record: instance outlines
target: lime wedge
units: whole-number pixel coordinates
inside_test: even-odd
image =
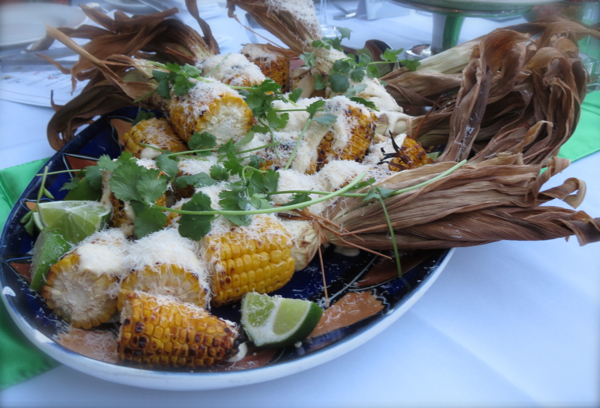
[[[271,296],[250,292],[243,297],[241,309],[241,321],[245,331],[257,347],[286,347],[305,339],[316,327],[323,313],[322,309],[315,303],[304,300],[283,298],[279,296]]]
[[[58,262],[61,257],[72,247],[63,236],[49,229],[44,229],[39,235],[34,246],[31,271],[32,275],[31,288],[40,293],[45,283],[46,276],[51,266]]]
[[[33,219],[38,223],[45,228],[50,228],[61,235],[69,242],[74,245],[80,242],[88,236],[99,230],[105,226],[111,214],[111,208],[95,201],[57,201],[53,202],[46,202],[38,204],[39,220]]]

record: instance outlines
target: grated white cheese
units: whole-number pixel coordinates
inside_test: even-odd
[[[107,229],[98,232],[88,237],[77,246],[74,251],[79,257],[79,270],[93,273],[99,276],[104,274],[112,276],[123,277],[126,272],[123,262],[130,246],[126,236],[120,229]]]
[[[234,53],[228,54],[219,54],[205,60],[197,63],[197,67],[202,69],[204,75],[230,85],[237,86],[248,86],[257,85],[263,82],[266,78],[258,66],[248,60],[245,55]]]

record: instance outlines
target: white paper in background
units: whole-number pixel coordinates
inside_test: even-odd
[[[8,72],[0,74],[0,99],[37,106],[51,107],[51,92],[54,92],[53,97],[54,103],[60,105],[64,105],[80,93],[88,81],[78,82],[75,91],[71,94],[72,84],[70,75],[66,75],[57,70],[45,70],[42,71]]]

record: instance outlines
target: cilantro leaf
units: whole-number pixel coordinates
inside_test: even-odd
[[[191,185],[197,188],[208,186],[211,186],[217,183],[217,181],[213,179],[206,173],[197,173],[197,174],[185,176],[181,176],[176,179],[176,183],[179,188],[184,188]]]
[[[364,78],[366,74],[366,69],[362,68],[364,67],[358,67],[360,68],[353,69],[350,73],[350,78],[355,82],[361,82]]]
[[[301,88],[296,88],[290,93],[289,98],[291,101],[296,102],[300,97],[303,91]]]
[[[167,220],[167,216],[163,211],[155,207],[150,207],[147,203],[143,203],[138,201],[132,201],[131,204],[136,214],[134,222],[136,236],[140,238],[161,230],[162,230]]]
[[[158,70],[153,70],[152,73],[153,77],[158,81],[162,81],[170,79],[169,78],[169,73],[167,72],[162,71]]]
[[[244,168],[243,164],[242,166],[240,159],[232,152],[227,153],[227,160],[223,161],[223,166],[228,170],[231,175],[239,175],[243,172]]]
[[[229,174],[227,170],[222,166],[218,165],[215,165],[210,168],[210,177],[215,180],[220,181],[227,181],[229,178]]]
[[[358,65],[360,66],[364,66],[366,67],[372,60],[371,56],[368,54],[363,52],[359,54],[359,60]]]
[[[304,52],[304,53],[300,55],[300,59],[304,61],[306,66],[310,68],[310,67],[314,67],[316,64],[316,56],[314,51],[310,52]]]
[[[401,48],[401,49],[396,50],[390,49],[388,48],[380,56],[384,61],[391,62],[397,62],[398,60],[399,55],[405,50]]]
[[[139,176],[139,180],[137,181],[136,188],[139,195],[144,201],[150,202],[154,202],[160,198],[165,192],[167,188],[167,181],[165,177],[160,175],[160,171],[153,169],[144,169]]]
[[[275,129],[280,129],[284,128],[287,124],[289,120],[289,113],[278,114],[277,110],[272,108],[267,111],[267,119],[269,126]]]
[[[316,73],[315,80],[315,89],[317,90],[321,90],[326,88],[327,86],[328,78],[321,76],[323,75],[317,74]]]
[[[132,126],[134,126],[143,120],[146,120],[151,119],[156,117],[154,113],[150,111],[145,111],[140,108],[137,113],[136,117],[132,123]]]
[[[219,155],[226,155],[226,156],[231,154],[235,155],[236,152],[236,148],[234,143],[231,139],[219,147],[217,151]]]
[[[341,59],[335,61],[332,67],[332,72],[347,74],[354,68],[355,64],[354,62],[348,59]]]
[[[290,205],[303,203],[311,200],[308,193],[296,193],[292,196],[292,200],[287,203],[286,204],[286,205]]]
[[[137,190],[137,183],[139,179],[142,169],[143,168],[132,162],[128,161],[120,164],[118,168],[114,170],[113,174],[109,182],[111,190],[119,200],[126,201],[144,201]]]
[[[356,96],[356,94],[357,94],[365,90],[366,89],[366,85],[364,84],[359,84],[361,85],[354,86],[349,88],[347,92],[344,94],[345,96],[350,98]]]
[[[279,178],[279,174],[277,171],[273,170],[269,170],[264,173],[264,183],[265,191],[268,193],[272,193],[277,191],[278,182]]]
[[[159,81],[157,89],[157,93],[164,99],[170,99],[170,86],[168,80],[163,80],[165,81]]]
[[[251,199],[251,202],[252,206],[258,209],[267,209],[272,208],[270,202],[266,199],[264,195],[253,195]]]
[[[367,68],[367,76],[370,78],[378,78],[380,74],[379,68],[375,65],[369,65]]]
[[[314,121],[324,125],[330,125],[336,122],[337,118],[337,116],[330,114],[324,114],[324,115],[317,117],[314,118]]]
[[[312,47],[317,48],[323,48],[330,49],[331,47],[331,46],[328,42],[321,40],[313,40],[311,44]]]
[[[326,103],[325,100],[320,99],[310,104],[306,109],[306,110],[310,115],[311,117],[315,115],[315,113],[321,109]]]
[[[370,101],[360,97],[350,97],[349,99],[353,101],[361,104],[375,111],[379,111],[379,110],[375,104],[374,102]]]
[[[167,176],[167,177],[171,179],[176,176],[179,170],[178,165],[176,160],[170,159],[166,153],[164,153],[156,157],[155,161],[160,170],[162,170]]]
[[[211,230],[211,221],[216,217],[213,215],[182,214],[179,224],[178,230],[181,236],[192,239],[197,241],[203,238]],[[189,211],[211,211],[211,199],[200,191],[192,196],[191,200],[186,203],[182,206],[182,210]]]
[[[107,155],[101,155],[98,160],[97,165],[100,169],[104,170],[113,171],[119,166],[118,162],[114,161]]]
[[[217,143],[215,136],[207,132],[200,133],[194,132],[188,143],[188,147],[192,150],[209,149],[215,147]]]
[[[59,190],[59,191],[66,190],[70,190],[75,189],[78,185],[80,181],[80,178],[76,176],[74,176],[71,180],[63,184],[63,185]]]
[[[248,211],[251,207],[251,202],[243,195],[236,191],[224,190],[219,195],[220,200],[219,203],[222,209],[226,211]],[[236,225],[240,226],[243,225],[250,225],[252,218],[250,215],[222,215]]]
[[[400,64],[404,67],[406,67],[412,71],[416,71],[417,69],[420,65],[420,61],[416,60],[408,59],[404,59],[400,61]]]
[[[347,75],[336,73],[329,76],[329,81],[332,91],[336,93],[345,93],[348,89],[350,85]]]
[[[266,163],[264,159],[255,155],[250,155],[252,156],[247,157],[249,161],[248,164],[248,166],[258,169],[260,169],[261,165],[262,164]]]
[[[97,164],[92,166],[87,166],[85,169],[85,177],[90,188],[100,191],[102,188],[102,169]]]

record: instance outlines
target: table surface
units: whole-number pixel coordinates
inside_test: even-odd
[[[598,243],[580,247],[575,239],[558,239],[544,242],[502,242],[457,250],[436,282],[410,310],[383,332],[365,344],[330,362],[302,372],[264,383],[220,390],[195,392],[171,392],[136,388],[99,380],[64,365],[0,392],[0,405],[4,407],[92,407],[141,405],[149,407],[162,406],[289,407],[482,406],[600,406],[600,253]],[[0,169],[50,156],[54,153],[46,141],[46,125],[53,113],[51,109],[31,106],[0,100]],[[397,48],[425,42],[431,34],[431,15],[406,10],[405,15],[372,21],[359,18],[344,21],[343,25],[354,30],[350,46],[360,46],[366,39],[381,38]],[[587,197],[580,209],[594,216],[600,215],[600,152],[574,163],[549,183],[548,188],[570,177],[582,178],[588,183]],[[248,41],[243,29],[224,17],[208,19],[214,32],[226,39],[221,52],[237,52],[240,44]],[[498,26],[515,23],[467,19],[460,42],[485,33]],[[328,9],[332,16],[338,10]]]

